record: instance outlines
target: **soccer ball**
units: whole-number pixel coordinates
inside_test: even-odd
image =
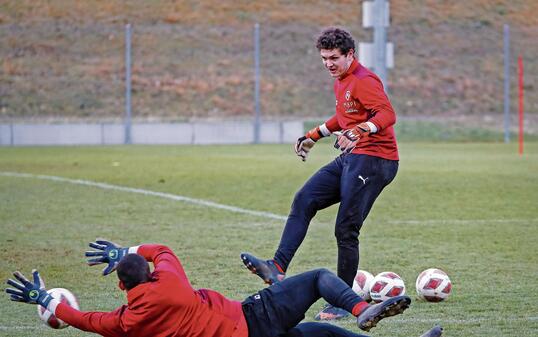
[[[403,295],[405,294],[405,285],[403,279],[397,274],[393,272],[387,271],[389,272],[383,272],[376,275],[372,282],[370,290],[370,294],[371,298],[374,302],[381,302],[393,297]]]
[[[38,305],[37,308],[39,318],[48,326],[54,329],[62,329],[68,327],[69,325],[56,317],[54,314],[40,305]],[[47,291],[50,295],[59,301],[65,303],[74,308],[78,310],[79,306],[78,302],[75,296],[69,290],[62,288],[54,288]]]
[[[366,271],[362,270],[358,270],[354,280],[352,289],[362,298],[366,301],[368,301],[371,299],[370,294],[370,287],[374,278],[372,274]]]
[[[447,274],[443,271],[439,269],[435,268],[431,268],[421,272],[417,278],[416,283],[416,290],[419,297],[420,298],[430,302],[438,302],[442,301],[448,297],[451,293],[452,285],[450,280]]]

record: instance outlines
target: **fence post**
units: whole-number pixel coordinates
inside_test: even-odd
[[[125,137],[125,144],[131,144],[132,140],[131,139],[131,24],[127,24],[125,27],[125,117],[124,121]]]
[[[254,132],[254,143],[259,144],[260,142],[260,121],[261,117],[260,106],[260,50],[259,23],[256,23],[254,27],[254,44],[255,48],[254,52],[255,70],[255,88],[254,97],[255,101]]]
[[[510,28],[508,24],[504,24],[504,142],[509,144],[510,138]]]
[[[518,58],[518,71],[519,103],[519,154],[522,155],[524,146],[524,70],[523,61],[521,53]]]
[[[387,80],[386,57],[386,44],[387,38],[385,22],[386,0],[374,0],[373,9],[374,13],[374,53],[375,57],[374,62],[374,68],[376,73],[379,77],[385,86],[385,90],[387,90]]]
[[[13,146],[14,146],[14,130],[13,123],[10,123],[10,145]]]

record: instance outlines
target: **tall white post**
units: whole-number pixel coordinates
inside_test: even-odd
[[[510,29],[509,25],[505,24],[504,27],[504,142],[509,144],[510,138]]]
[[[260,142],[260,125],[261,121],[260,100],[260,44],[259,27],[259,23],[256,23],[254,27],[254,44],[255,48],[254,52],[255,70],[255,90],[254,94],[255,102],[254,130],[254,143],[259,144]]]
[[[131,25],[127,24],[125,27],[125,116],[124,120],[125,138],[125,144],[132,144],[131,133]]]
[[[374,24],[374,69],[376,73],[380,78],[386,88],[387,73],[386,62],[386,46],[387,38],[385,17],[386,5],[386,0],[374,0],[373,8],[374,16],[373,20]]]

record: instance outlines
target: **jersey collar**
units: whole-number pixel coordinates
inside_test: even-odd
[[[346,72],[339,78],[339,80],[343,80],[344,79],[355,71],[360,65],[356,58],[354,58],[350,66]]]

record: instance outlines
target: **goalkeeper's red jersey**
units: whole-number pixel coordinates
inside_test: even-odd
[[[141,245],[136,252],[154,264],[153,281],[139,285],[127,292],[128,304],[122,306],[111,312],[84,312],[76,310],[63,303],[59,304],[54,312],[57,317],[76,328],[109,337],[161,337],[165,336],[200,337],[248,337],[248,330],[240,302],[227,299],[222,295],[214,291],[205,289],[194,290],[191,286],[179,260],[168,247],[160,245]]]
[[[334,91],[336,99],[336,114],[324,123],[331,132],[349,129],[363,122],[371,122],[378,128],[377,132],[360,139],[358,145],[351,153],[366,154],[391,160],[399,160],[396,138],[393,127],[396,121],[396,116],[392,106],[384,90],[382,82],[375,74],[354,59],[347,72],[334,82]]]

